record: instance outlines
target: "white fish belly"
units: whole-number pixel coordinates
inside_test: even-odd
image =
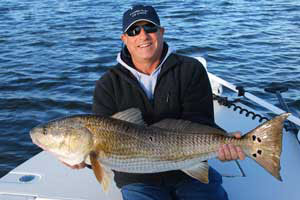
[[[217,156],[217,152],[209,152],[211,153],[204,154],[200,157],[195,158],[191,159],[177,160],[158,160],[154,161],[147,158],[141,158],[121,159],[115,158],[103,159],[99,160],[101,164],[105,165],[107,167],[117,171],[131,173],[154,173],[174,170],[185,169],[198,165],[199,163]]]

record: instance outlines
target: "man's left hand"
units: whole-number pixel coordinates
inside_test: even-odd
[[[238,159],[243,160],[245,159],[245,155],[243,151],[240,147],[230,144],[225,144],[221,146],[220,147],[218,151],[218,159],[221,161],[227,161],[236,160]],[[239,139],[241,138],[241,133],[239,132],[235,132],[232,136],[236,138]]]

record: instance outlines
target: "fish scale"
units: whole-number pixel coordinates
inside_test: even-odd
[[[230,143],[240,146],[244,142],[246,141],[218,135],[218,136],[210,134],[197,134],[173,132],[159,128],[136,130],[141,128],[134,126],[130,128],[131,132],[124,132],[111,130],[115,140],[111,138],[110,139],[111,146],[115,147],[113,152],[105,152],[105,158],[99,158],[99,161],[105,165],[117,171],[136,173],[151,173],[159,171],[176,170],[186,168],[206,160],[216,157],[217,152],[221,144]],[[119,127],[115,128],[118,130],[126,130]],[[141,133],[145,137],[138,137]],[[108,138],[110,137],[102,135],[103,138]],[[99,131],[100,134],[108,130],[103,131]],[[125,148],[128,151],[124,151]]]

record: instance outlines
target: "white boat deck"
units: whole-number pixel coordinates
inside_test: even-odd
[[[78,170],[73,170],[66,167],[58,161],[51,155],[45,152],[42,152],[21,165],[2,178],[0,181],[0,200],[97,200],[106,200],[112,199],[116,200],[121,199],[120,191],[114,186],[106,195],[101,189],[100,185],[94,177],[92,170],[88,169]],[[223,185],[227,191],[231,200],[269,199],[278,200],[287,199],[294,200],[298,200],[300,192],[297,187],[300,176],[298,172],[300,168],[300,147],[295,135],[290,133],[285,132],[283,140],[283,150],[281,158],[281,164],[282,168],[281,173],[284,182],[278,181],[252,160],[247,158],[245,161],[239,161],[240,166],[245,175],[244,177],[239,167],[234,161],[223,163],[217,160],[212,160],[208,162],[223,175]],[[258,119],[254,120],[230,108],[221,106],[215,101],[215,110],[216,122],[222,127],[230,132],[239,130],[243,133],[245,133],[258,125],[259,123]],[[21,182],[20,179],[25,176],[33,176],[34,180],[27,182]],[[251,109],[242,104],[243,108]]]

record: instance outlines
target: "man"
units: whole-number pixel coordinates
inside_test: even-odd
[[[217,127],[214,121],[213,102],[211,88],[206,71],[200,62],[192,58],[175,54],[170,49],[163,39],[164,32],[164,28],[160,26],[160,20],[154,8],[150,6],[137,5],[125,12],[123,16],[123,33],[121,36],[124,46],[117,59],[118,63],[115,67],[110,69],[97,81],[94,93],[93,111],[98,114],[109,116],[117,112],[125,110],[129,108],[136,107],[140,109],[147,124],[151,124],[159,121],[165,118],[172,118],[188,120],[212,126]],[[180,171],[172,171],[150,174],[136,174],[124,173],[115,171],[115,180],[117,185],[121,190],[124,199],[137,200],[155,200],[162,199],[166,200],[177,199],[195,200],[204,199],[227,199],[227,195],[221,185],[222,181],[221,177],[214,169],[210,168],[209,173],[210,184],[204,184],[192,178]],[[219,159],[223,161],[237,159],[244,159],[244,155],[241,149],[234,146],[222,146],[219,151]],[[73,166],[73,168],[80,168],[85,166],[83,165]],[[241,137],[238,133],[236,137]]]

